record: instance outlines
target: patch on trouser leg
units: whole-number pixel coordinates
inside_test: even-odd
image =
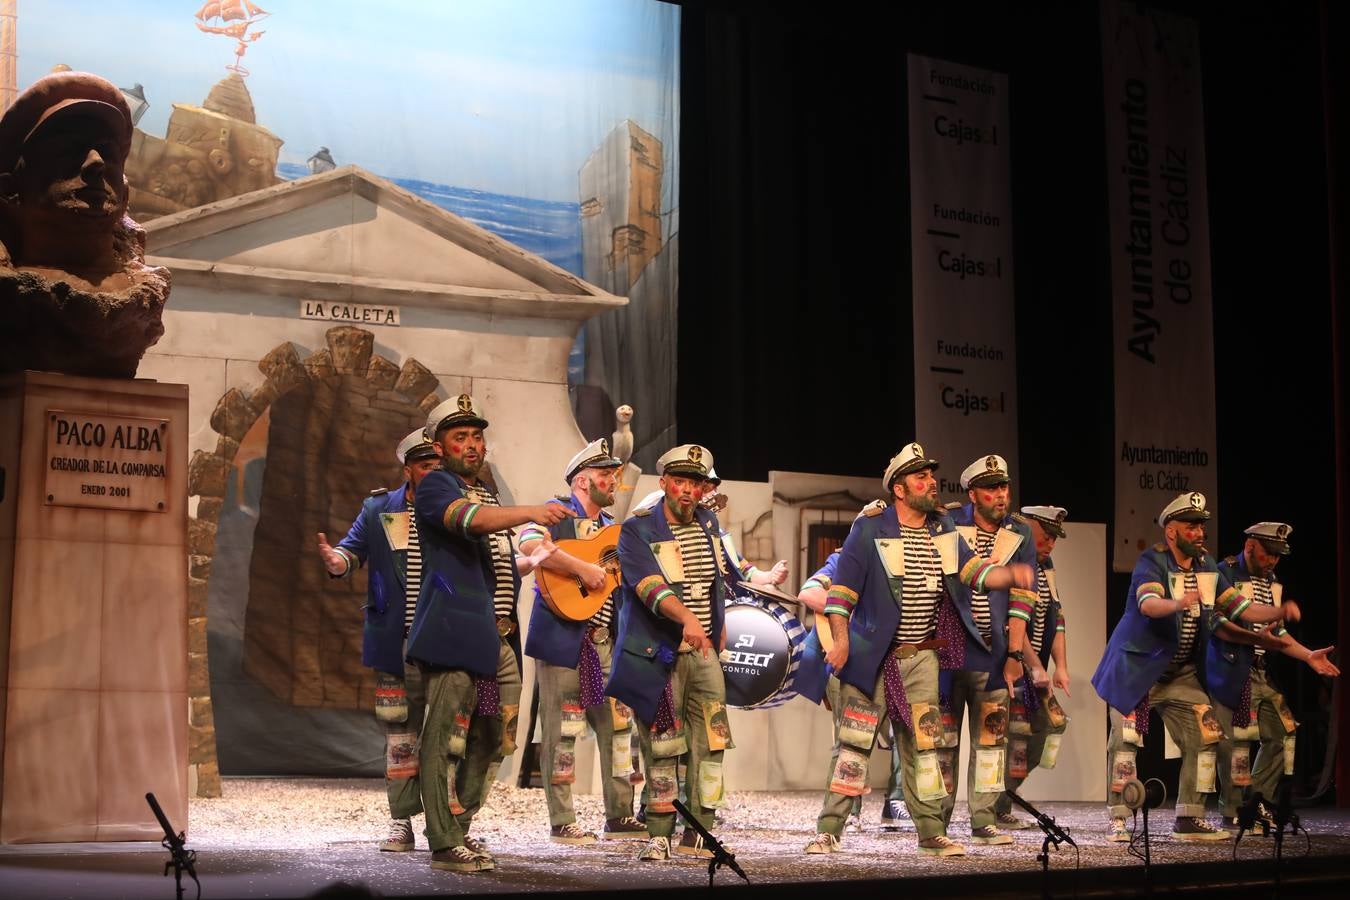
[[[1217,751],[1213,750],[1199,752],[1196,758],[1196,792],[1201,793],[1214,793],[1215,789],[1217,762]]]
[[[1028,741],[1021,737],[1014,737],[1009,739],[1008,756],[1008,774],[1011,778],[1024,779],[1028,776]]]
[[[706,759],[699,764],[698,781],[699,797],[701,805],[708,808],[718,808],[726,806],[723,775],[723,763]]]
[[[561,702],[560,715],[560,735],[564,738],[577,738],[586,732],[587,724],[585,710],[582,706],[578,695],[564,695]]]
[[[1055,768],[1062,738],[1062,734],[1049,734],[1046,738],[1039,763],[1039,768],[1051,769]]]
[[[623,731],[612,734],[610,753],[611,751],[611,778],[627,780],[633,773],[634,760],[631,750],[631,739],[629,731]]]
[[[920,702],[911,704],[911,719],[916,750],[923,751],[935,749],[943,739],[943,728],[941,711],[936,705]],[[843,739],[841,726],[841,743]]]
[[[675,811],[674,804],[678,791],[678,784],[676,770],[676,766],[673,762],[665,765],[653,765],[650,772],[649,795],[647,808],[649,812],[664,813],[671,813]]]
[[[519,704],[502,704],[501,709],[503,727],[501,743],[501,756],[511,755],[517,747],[516,734],[518,726],[518,720]]]
[[[383,672],[377,672],[375,691],[375,714],[378,721],[394,724],[407,722],[409,711],[405,682],[403,678]]]
[[[975,750],[975,780],[974,789],[976,793],[1001,793],[1005,788],[1004,784],[1005,760],[1004,748],[996,747]]]
[[[1298,724],[1294,716],[1283,695],[1277,694],[1274,699],[1277,711],[1286,732],[1292,734],[1296,729]]]
[[[1008,712],[1004,703],[995,701],[981,701],[981,729],[978,743],[982,746],[990,747],[1002,744],[1006,732]]]
[[[725,702],[713,700],[702,703],[706,735],[709,748],[713,752],[730,749],[734,749],[735,745],[732,737]]]
[[[840,745],[829,788],[831,792],[846,796],[861,796],[866,792],[868,778],[869,756],[845,745]]]
[[[1247,726],[1233,726],[1233,741],[1258,741],[1260,738],[1259,726],[1254,716],[1252,720]]]
[[[465,807],[461,804],[457,795],[456,779],[457,771],[460,760],[456,758],[448,760],[447,769],[447,787],[448,807],[451,814],[457,816],[466,813]]]
[[[1283,754],[1284,764],[1283,771],[1285,775],[1290,776],[1294,774],[1295,754],[1295,735],[1289,734],[1283,740]]]
[[[1237,787],[1245,787],[1251,784],[1250,754],[1251,750],[1249,745],[1236,744],[1232,750],[1230,760],[1230,783]]]
[[[633,714],[630,708],[617,699],[608,697],[610,707],[612,726],[614,732],[626,731],[631,727]]]
[[[861,698],[851,698],[843,702],[840,712],[837,737],[839,743],[870,753],[880,719],[883,714],[882,708],[878,705]]]
[[[1111,792],[1118,793],[1122,791],[1126,782],[1137,778],[1136,757],[1136,750],[1118,750],[1113,754],[1112,767]]]
[[[391,780],[401,780],[416,777],[419,770],[419,764],[417,744],[417,735],[412,733],[386,735],[386,777]]]
[[[456,712],[448,735],[446,751],[449,757],[461,758],[465,755],[467,747],[467,735],[471,721],[470,715],[466,712]]]
[[[1223,739],[1222,727],[1217,716],[1209,704],[1192,704],[1201,738],[1201,743],[1206,746],[1218,743]]]
[[[941,800],[949,795],[948,781],[944,778],[942,765],[938,754],[949,754],[954,757],[955,751],[945,750],[943,751],[928,751],[915,755],[915,788],[918,799],[922,801],[930,801]]]
[[[575,740],[563,740],[555,747],[553,756],[550,781],[555,785],[573,784],[575,780]]]

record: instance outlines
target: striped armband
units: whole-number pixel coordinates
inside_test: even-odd
[[[528,543],[539,540],[544,540],[549,537],[549,533],[545,527],[533,522],[531,522],[522,527],[518,541],[518,546],[522,546]]]
[[[748,561],[743,558],[738,558],[737,567],[742,578],[747,580],[760,571],[760,570]]]
[[[833,584],[829,576],[819,575],[807,579],[800,588],[800,591],[805,591],[814,588],[818,588],[828,592]]]
[[[823,611],[827,615],[832,614],[841,615],[846,618],[851,618],[852,613],[858,601],[858,593],[843,585],[834,585],[828,591],[826,604]]]
[[[1066,620],[1061,610],[1057,616],[1056,633],[1066,633]]]
[[[1283,637],[1289,634],[1289,633],[1282,623],[1275,623],[1269,630],[1278,637]]]
[[[335,550],[339,554],[346,560],[347,566],[347,570],[337,577],[344,577],[350,574],[354,570],[360,567],[360,560],[350,551],[342,547],[336,547]]]
[[[459,498],[449,504],[444,513],[443,518],[444,526],[449,530],[465,537],[470,537],[469,527],[473,519],[481,508],[481,504],[474,503],[465,498]]]
[[[1239,621],[1242,614],[1251,604],[1251,600],[1241,595],[1235,588],[1230,586],[1216,598],[1216,609],[1227,619],[1234,622]]]
[[[1008,614],[1010,618],[1017,618],[1030,624],[1038,596],[1036,592],[1018,588],[1011,588],[1009,592],[1009,601]]]
[[[636,587],[637,598],[653,613],[658,615],[660,602],[667,597],[674,597],[675,593],[663,580],[659,575],[652,575],[641,580]]]
[[[972,557],[961,570],[959,577],[960,581],[977,593],[985,594],[984,582],[988,574],[998,567],[991,560],[979,557]]]
[[[1162,584],[1158,582],[1145,582],[1140,585],[1136,592],[1137,602],[1141,608],[1146,601],[1151,598],[1163,599],[1164,595],[1164,588]]]

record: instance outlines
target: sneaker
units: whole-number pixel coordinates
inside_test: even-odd
[[[636,820],[641,823],[646,824],[646,804],[639,804],[638,810],[635,816]]]
[[[462,845],[432,852],[431,868],[460,872],[470,872],[491,871],[496,867],[494,862],[477,855],[466,846]]]
[[[1171,835],[1174,839],[1186,841],[1220,841],[1229,839],[1233,836],[1223,829],[1210,825],[1208,821],[1200,817],[1177,817]]]
[[[1127,843],[1131,841],[1131,836],[1126,826],[1126,820],[1122,817],[1112,818],[1108,831],[1107,842],[1123,842]]]
[[[818,833],[812,841],[807,844],[804,850],[805,854],[826,854],[839,852],[840,846],[840,840],[833,835],[828,833]]]
[[[391,852],[406,852],[414,850],[415,842],[410,819],[405,818],[401,819],[391,819],[387,836],[378,846],[380,851]]]
[[[918,849],[921,854],[943,857],[957,857],[966,855],[964,848],[950,840],[946,835],[938,835],[933,837],[923,839],[918,842]]]
[[[674,848],[674,852],[680,855],[703,859],[712,859],[714,855],[711,849],[705,846],[702,836],[691,829],[686,828],[683,832],[680,841]]]
[[[605,840],[647,840],[650,836],[645,825],[632,816],[607,819],[601,837]]]
[[[862,819],[859,813],[850,813],[847,818],[845,824],[845,829],[860,833],[864,830]]]
[[[1030,828],[1031,824],[1017,817],[1010,812],[996,813],[996,823],[1001,829],[1010,831],[1023,830]]]
[[[996,825],[988,825],[978,828],[971,827],[971,842],[979,845],[1004,845],[1014,843],[1012,836],[1002,832]]]
[[[664,836],[655,836],[650,838],[647,844],[638,854],[637,859],[641,861],[666,861],[671,859],[671,848],[669,838]]]
[[[560,825],[551,826],[550,841],[556,843],[574,845],[588,845],[597,843],[597,836],[593,833],[582,829],[573,822]]]
[[[912,823],[904,802],[896,799],[888,799],[883,802],[880,825],[882,831],[898,831]]]
[[[1265,827],[1271,832],[1277,831],[1278,827],[1274,813],[1264,802],[1258,802],[1258,816],[1255,824],[1259,828]]]
[[[481,858],[487,860],[495,865],[496,859],[490,853],[487,848],[485,841],[476,839],[468,835],[464,835],[464,844],[472,853]]]

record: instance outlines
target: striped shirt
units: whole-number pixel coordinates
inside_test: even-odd
[[[405,607],[405,628],[412,628],[422,577],[422,556],[417,525],[417,517],[414,513],[409,516],[409,531],[405,562],[405,580],[406,584]]]
[[[514,617],[515,607],[514,580],[514,554],[511,543],[509,528],[488,534],[494,578],[493,606],[496,617]],[[500,507],[500,503],[492,492],[483,485],[470,485],[467,490],[467,496],[470,501],[485,506]]]
[[[915,643],[933,638],[936,632],[936,612],[944,590],[940,558],[927,527],[913,528],[901,525],[901,537],[904,553],[905,573],[902,580],[901,597],[901,614],[895,638],[897,643]]]
[[[987,646],[992,643],[992,631],[990,605],[987,592],[978,592],[971,588],[971,611],[973,620]],[[992,557],[997,532],[987,532],[976,526],[974,551],[976,556],[985,559]]]
[[[1038,563],[1037,568],[1037,586],[1038,600],[1029,630],[1029,639],[1035,652],[1038,656],[1043,652],[1048,615],[1054,600],[1050,590],[1048,578],[1044,568]]]
[[[1175,664],[1189,663],[1195,643],[1200,621],[1199,616],[1193,615],[1191,610],[1178,612],[1179,622],[1179,638],[1177,650],[1170,661]],[[1183,593],[1198,591],[1198,580],[1194,571],[1186,571],[1184,577]]]
[[[1270,578],[1253,575],[1250,581],[1251,599],[1253,603],[1274,606],[1274,601]],[[1254,632],[1259,633],[1265,629],[1269,623],[1254,623],[1247,626]],[[1254,649],[1257,657],[1265,656],[1266,651],[1264,647],[1256,645]]]
[[[711,630],[712,590],[716,565],[708,536],[701,525],[696,522],[688,525],[671,524],[671,529],[680,546],[684,575],[682,604],[696,616],[706,633]]]

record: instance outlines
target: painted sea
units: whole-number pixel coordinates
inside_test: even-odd
[[[388,180],[424,199],[475,224],[579,277],[584,277],[579,203],[545,201],[437,184],[411,179],[393,177]],[[584,351],[582,331],[569,359],[569,381],[574,384],[581,380]],[[291,163],[278,163],[277,174],[285,180],[294,180],[309,174],[307,166]]]

